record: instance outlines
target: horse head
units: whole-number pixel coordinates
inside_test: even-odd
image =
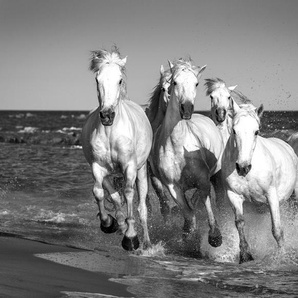
[[[126,62],[127,57],[121,59],[118,51],[112,51],[111,53],[104,50],[94,51],[93,56],[91,63],[90,69],[94,71],[96,80],[98,100],[99,100],[99,114],[102,125],[108,126],[112,125],[115,117],[115,109],[118,104],[119,100],[122,98],[124,93],[126,93],[126,88],[124,80],[124,69]]]
[[[233,123],[232,138],[234,139],[234,143],[237,149],[238,154],[236,162],[236,170],[239,175],[244,177],[248,174],[252,167],[251,163],[256,144],[260,126],[260,118],[263,113],[263,105],[257,108],[251,104],[243,104],[239,106],[234,100],[232,100],[233,106],[234,116]]]
[[[169,89],[171,101],[173,99],[178,104],[179,108],[180,115],[182,119],[187,120],[191,119],[194,109],[194,103],[196,95],[196,89],[199,83],[199,79],[202,73],[205,69],[206,65],[202,67],[197,66],[193,66],[190,61],[185,61],[180,59],[174,64],[169,61],[169,65],[171,70],[172,77],[171,84]]]
[[[212,119],[216,125],[218,125],[224,122],[225,120],[231,105],[231,97],[230,92],[234,90],[235,89],[237,85],[235,86],[226,87],[225,82],[222,80],[218,78],[214,79],[207,79],[205,80],[206,92],[206,96],[210,96],[211,102],[211,113]]]

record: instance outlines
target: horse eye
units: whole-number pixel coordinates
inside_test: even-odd
[[[236,134],[235,130],[233,128],[232,132],[233,130],[233,134]]]
[[[175,80],[173,83],[176,87],[177,83]]]
[[[120,86],[122,83],[122,79],[120,79],[119,84]]]
[[[258,135],[259,134],[259,130],[258,129],[255,133],[255,135]]]
[[[229,96],[228,99],[229,101],[231,98],[231,96]]]
[[[164,92],[165,92],[165,88],[163,86],[161,90]]]
[[[211,94],[210,96],[211,100],[213,100],[213,96]]]
[[[197,84],[194,86],[198,87],[199,83],[195,83]]]

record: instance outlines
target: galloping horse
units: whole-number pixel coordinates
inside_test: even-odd
[[[170,61],[171,77],[171,84],[169,89],[170,97],[165,115],[155,133],[152,149],[150,156],[150,163],[152,167],[153,173],[167,188],[175,202],[181,207],[184,218],[184,224],[183,231],[186,236],[196,229],[195,211],[192,205],[191,207],[185,197],[185,190],[196,188],[198,193],[203,200],[207,210],[210,229],[209,234],[209,243],[216,247],[222,244],[222,238],[219,230],[211,207],[210,196],[210,177],[218,171],[218,160],[223,148],[220,133],[210,118],[199,114],[193,114],[196,91],[199,81],[201,75],[206,66],[201,67],[193,66],[191,60],[187,61],[180,59],[173,65]]]
[[[260,118],[263,112],[263,106],[257,109],[251,104],[243,104],[239,106],[235,101],[231,99],[234,116],[232,120],[231,134],[228,140],[222,156],[222,173],[227,193],[235,214],[235,223],[239,234],[240,242],[240,263],[253,260],[248,244],[245,238],[244,231],[243,202],[246,200],[257,203],[268,203],[270,209],[272,224],[272,233],[277,242],[279,248],[283,247],[284,238],[281,224],[279,204],[289,198],[297,185],[297,181],[298,159],[293,150],[286,142],[276,138],[264,138],[258,135],[260,124]]]
[[[124,235],[122,243],[123,248],[127,250],[137,249],[140,244],[134,227],[135,221],[133,210],[134,186],[136,181],[139,198],[139,204],[138,209],[144,233],[144,246],[147,247],[151,245],[148,232],[146,198],[148,190],[147,169],[147,161],[152,145],[152,130],[149,122],[142,108],[127,97],[125,78],[125,70],[126,58],[121,58],[116,48],[110,52],[102,50],[92,52],[93,56],[91,60],[90,69],[95,73],[98,97],[99,107],[90,114],[82,130],[82,141],[84,154],[91,167],[95,183],[92,190],[99,208],[99,215],[101,222],[101,230],[107,233],[112,233],[119,229]],[[119,175],[125,179],[124,195],[127,205],[127,219],[121,210],[121,197],[114,187],[112,178]],[[104,188],[109,192],[115,207],[115,218],[106,211],[104,203]]]
[[[152,128],[154,134],[162,122],[165,116],[167,107],[169,100],[170,95],[168,90],[170,85],[171,77],[171,70],[169,69],[165,70],[162,64],[160,70],[160,76],[158,84],[156,85],[149,101],[149,104],[145,112],[151,124]],[[161,182],[153,173],[149,162],[148,166],[152,185],[159,199],[160,203],[160,210],[165,222],[167,222],[170,214],[169,200],[166,194],[165,189]]]

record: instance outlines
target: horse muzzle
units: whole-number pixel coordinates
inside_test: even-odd
[[[216,109],[215,114],[216,114],[216,118],[217,122],[222,123],[224,120],[225,122],[226,114],[226,110],[221,108],[217,108],[219,109]]]
[[[241,176],[246,177],[246,176],[250,171],[252,167],[251,164],[243,166],[240,166],[237,162],[236,164],[236,169],[239,176]]]
[[[180,114],[182,119],[186,120],[190,120],[192,116],[194,109],[194,105],[190,103],[185,103],[180,105]]]
[[[100,117],[101,123],[105,126],[111,126],[113,123],[115,115],[115,112],[111,109],[109,109],[105,111],[100,111]]]

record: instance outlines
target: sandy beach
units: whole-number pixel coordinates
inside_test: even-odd
[[[126,289],[126,286],[113,282],[109,281],[109,276],[105,274],[90,271],[71,266],[62,265],[37,256],[40,254],[51,254],[67,252],[74,254],[84,252],[83,250],[48,244],[7,235],[0,235],[0,297],[92,297],[133,297]]]

